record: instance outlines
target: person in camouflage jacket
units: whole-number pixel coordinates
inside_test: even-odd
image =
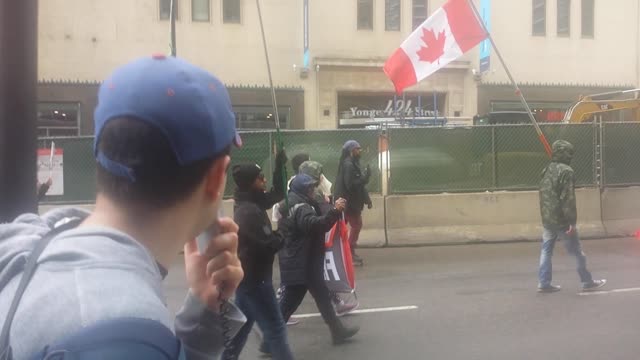
[[[576,228],[577,218],[577,212],[575,192],[575,174],[570,164],[574,154],[574,148],[572,144],[563,140],[558,140],[552,145],[553,153],[551,163],[543,170],[539,193],[540,201],[540,209],[543,227],[543,241],[540,259],[538,292],[555,292],[560,290],[560,286],[552,285],[552,258],[555,242],[559,239],[563,239],[568,253],[576,257],[579,275],[583,286],[583,291],[591,291],[605,285],[606,280],[593,280],[591,273],[586,269],[586,258],[581,246]]]

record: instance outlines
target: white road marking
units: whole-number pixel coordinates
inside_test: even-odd
[[[412,306],[404,306],[392,307],[378,308],[366,309],[356,310],[349,313],[350,314],[357,314],[374,313],[387,312],[398,311],[413,310],[418,309],[418,306],[410,305]],[[322,316],[318,313],[310,313],[308,314],[301,314],[293,315],[292,318],[300,319],[305,318],[319,317]]]
[[[582,292],[581,292],[577,294],[583,296],[598,295],[609,294],[616,293],[635,292],[640,291],[640,287],[637,287],[633,288],[629,288],[617,289],[602,291]]]

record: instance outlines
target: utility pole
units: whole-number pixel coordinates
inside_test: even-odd
[[[171,30],[171,56],[175,57],[177,56],[176,35],[176,27],[177,5],[177,0],[171,0],[170,22]]]
[[[38,0],[20,0],[18,1],[0,1],[0,223],[12,221],[17,215],[27,212],[37,212],[37,131],[36,127],[37,109],[37,54]]]

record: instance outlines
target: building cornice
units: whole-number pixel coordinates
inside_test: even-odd
[[[76,85],[80,86],[85,85],[99,86],[102,82],[93,80],[73,80],[51,79],[44,79],[38,81],[38,85],[61,85],[65,86],[70,85]],[[270,87],[268,85],[256,84],[225,84],[226,88],[230,90],[270,90]],[[305,89],[300,86],[275,86],[275,89],[279,91],[302,91]]]
[[[551,87],[556,88],[604,88],[625,90],[628,89],[633,89],[636,87],[632,84],[607,84],[585,83],[553,83],[531,82],[523,82],[518,84],[520,88],[521,87],[535,87],[539,88],[543,87],[547,88]],[[483,82],[479,84],[479,87],[512,87],[511,83],[505,82],[487,82],[483,81]]]
[[[351,58],[329,57],[316,57],[313,64],[321,67],[343,67],[352,68],[356,67],[365,68],[382,68],[388,58],[373,57],[375,58]],[[468,61],[453,61],[443,69],[463,69],[465,70],[471,68],[471,63]]]

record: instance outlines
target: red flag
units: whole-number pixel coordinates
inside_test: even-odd
[[[467,0],[448,0],[443,6],[435,11],[421,26],[416,29],[388,59],[384,67],[384,72],[395,85],[396,91],[400,94],[406,88],[422,80],[459,57],[486,38],[487,34],[471,8]]]

